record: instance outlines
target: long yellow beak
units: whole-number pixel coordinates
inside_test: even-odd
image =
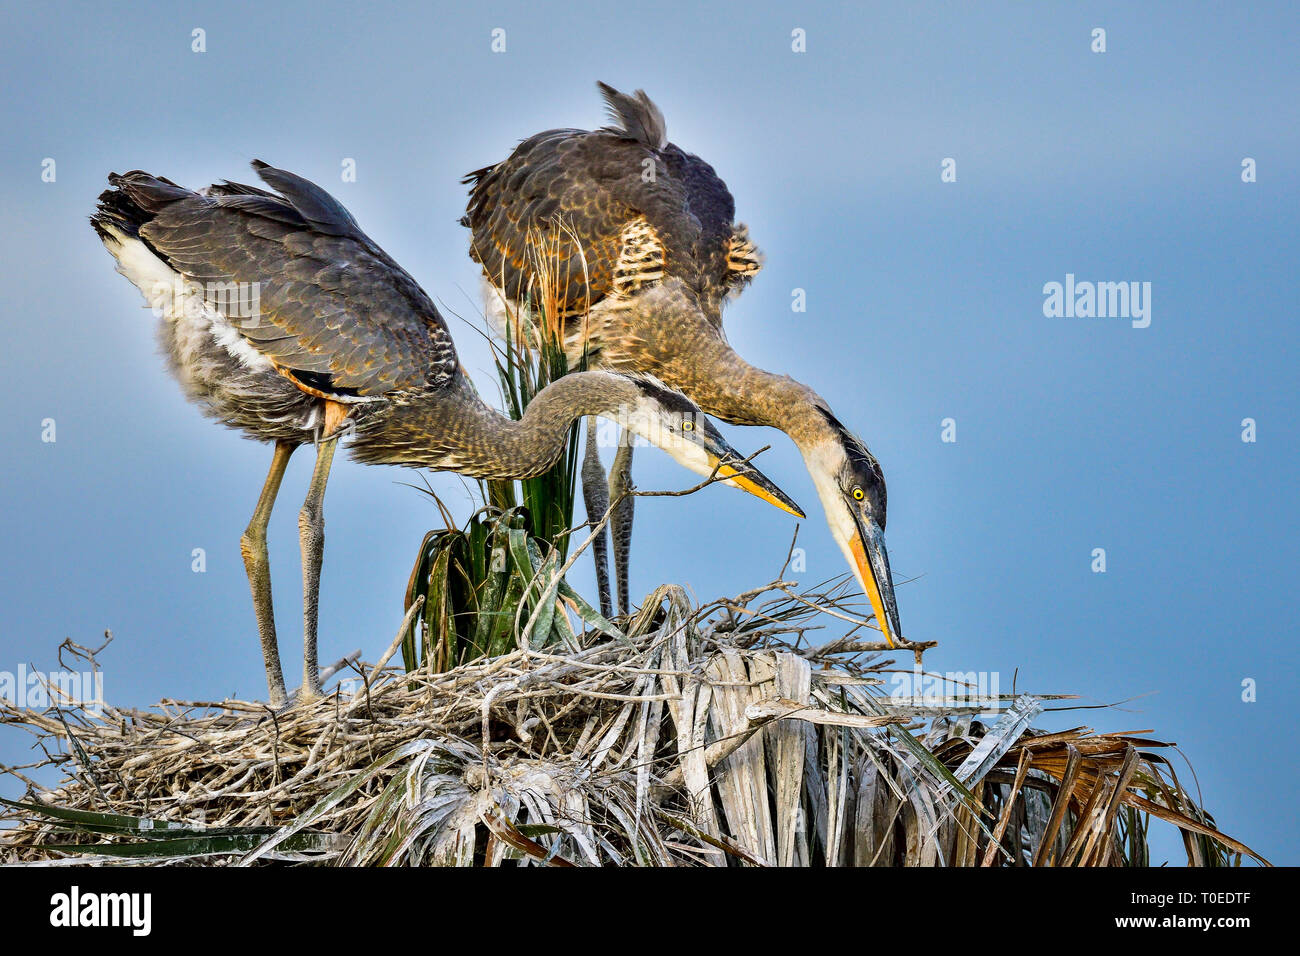
[[[717,467],[717,476],[728,479],[728,483],[733,485],[788,513],[800,518],[806,517],[805,513],[783,492],[760,472],[750,466],[748,471],[739,471],[730,465],[724,464],[718,465],[716,459],[712,464]]]
[[[865,527],[859,524],[859,532],[850,539],[850,549],[853,556],[857,575],[871,603],[878,625],[890,647],[898,647],[897,640],[901,639],[899,619],[887,554],[884,548],[883,536],[875,526]]]

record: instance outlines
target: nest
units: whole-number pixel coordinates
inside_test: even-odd
[[[417,610],[375,667],[354,663],[328,697],[278,713],[257,702],[164,702],[150,710],[19,710],[0,702],[0,722],[29,730],[47,756],[36,764],[5,770],[26,782],[27,795],[7,804],[8,829],[0,831],[0,863],[516,865],[1143,865],[1151,816],[1181,828],[1191,865],[1223,864],[1253,852],[1222,833],[1182,787],[1163,753],[1169,746],[1142,733],[1094,734],[1087,727],[1047,734],[1032,727],[1049,695],[977,696],[956,685],[941,702],[884,692],[893,663],[860,635],[864,620],[840,589],[802,594],[783,581],[734,598],[694,608],[680,587],[660,587],[614,641],[595,633],[564,655],[527,647],[441,673],[388,667]],[[818,627],[849,623],[848,634],[815,648],[807,640]],[[35,781],[52,766],[64,776],[55,790]]]

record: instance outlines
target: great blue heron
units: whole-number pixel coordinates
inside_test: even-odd
[[[555,275],[549,282],[562,293],[561,310],[569,316],[566,349],[575,357],[586,354],[590,366],[649,372],[691,397],[705,411],[731,423],[770,426],[786,432],[798,446],[823,504],[832,533],[871,602],[879,626],[890,645],[902,636],[883,532],[886,520],[886,488],[880,466],[861,440],[844,426],[817,392],[795,380],[751,366],[728,345],[722,329],[723,301],[743,288],[762,266],[746,227],[734,221],[734,197],[709,164],[668,141],[663,114],[642,90],[628,96],[600,83],[613,124],[597,130],[556,129],[529,136],[503,161],[468,174],[471,192],[464,224],[472,230],[471,254],[503,303],[514,308],[536,295],[538,279],[527,251],[531,236],[543,237]]]
[[[255,161],[258,175],[278,193],[225,181],[198,193],[141,171],[112,176],[90,221],[119,267],[160,317],[159,339],[185,394],[209,415],[257,440],[275,442],[272,464],[241,547],[251,587],[272,705],[286,700],[275,631],[266,540],[267,523],[289,457],[300,444],[316,441],[316,464],[299,520],[304,586],[304,699],[320,693],[316,649],[318,589],[323,549],[323,496],[338,438],[348,426],[352,456],[363,462],[421,466],[490,479],[524,478],[544,472],[560,456],[573,421],[584,415],[608,416],[651,441],[698,474],[733,475],[726,482],[787,504],[784,494],[738,455],[688,399],[649,376],[599,372],[564,377],[537,393],[519,422],[506,418],[482,401],[459,363],[451,336],[434,303],[411,277],[361,230],[347,210],[323,189],[296,175]]]

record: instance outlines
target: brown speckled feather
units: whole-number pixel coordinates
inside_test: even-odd
[[[523,141],[505,161],[470,174],[464,181],[473,185],[464,224],[472,230],[471,256],[483,266],[485,276],[513,299],[521,301],[536,284],[527,250],[531,230],[540,230],[555,251],[564,313],[577,314],[619,290],[617,280],[625,228],[642,219],[663,250],[663,276],[679,278],[712,315],[725,294],[750,276],[727,264],[735,230],[733,197],[708,163],[664,140],[662,117],[645,96],[627,97],[601,85],[619,126],[592,131],[565,129],[543,132]]]

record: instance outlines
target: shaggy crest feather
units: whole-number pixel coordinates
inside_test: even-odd
[[[666,123],[662,113],[643,90],[637,89],[633,95],[623,94],[607,84],[598,81],[598,87],[605,100],[610,117],[616,125],[604,127],[608,131],[623,134],[656,149],[662,149],[667,143]]]

